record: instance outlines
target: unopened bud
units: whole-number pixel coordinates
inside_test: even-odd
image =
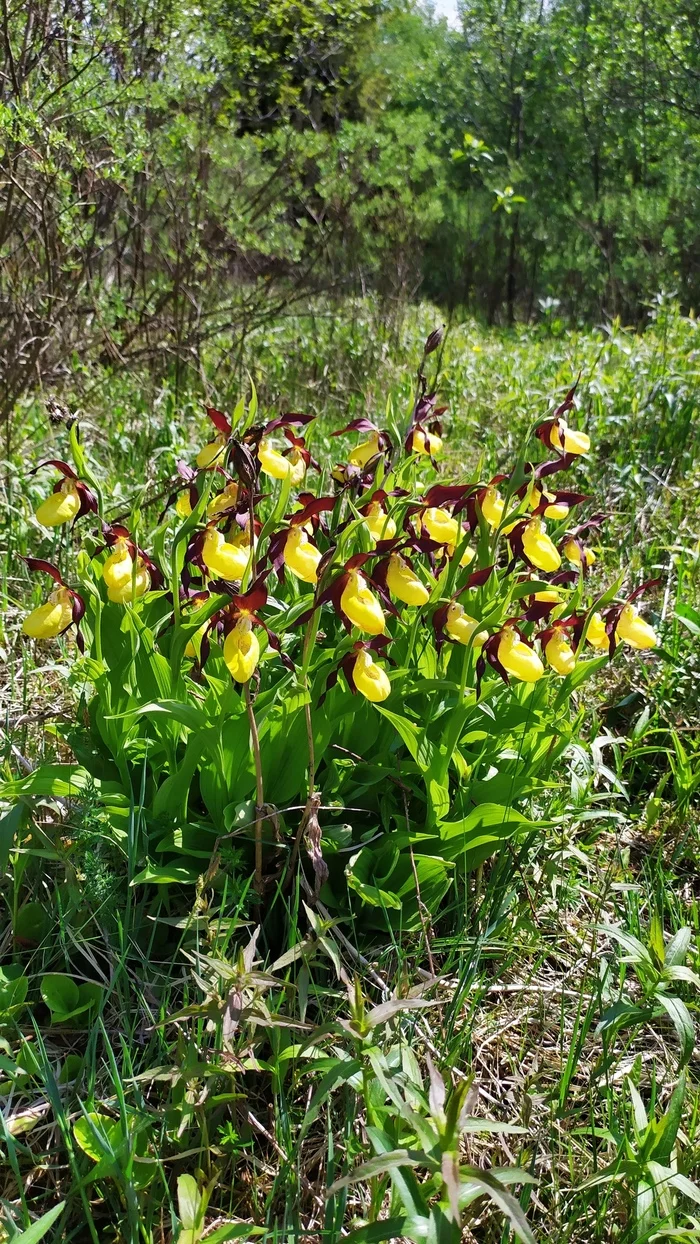
[[[426,357],[438,349],[442,342],[444,337],[444,326],[440,326],[431,332],[426,341],[424,349],[424,356]]]

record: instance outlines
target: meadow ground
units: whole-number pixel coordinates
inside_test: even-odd
[[[446,411],[446,480],[488,478],[514,457],[531,423],[547,415],[578,377],[578,408],[594,447],[578,479],[608,517],[594,572],[626,589],[660,576],[647,608],[661,641],[652,657],[625,656],[579,691],[577,734],[530,816],[540,823],[453,885],[438,911],[425,913],[417,929],[359,935],[352,921],[310,913],[301,888],[290,899],[284,947],[257,942],[255,967],[245,953],[258,913],[236,852],[223,857],[224,891],[195,874],[192,884],[132,884],[143,866],[138,808],[132,808],[126,847],[114,838],[101,794],[87,786],[78,799],[21,785],[39,766],[79,754],[85,723],[80,683],[71,673],[70,640],[30,645],[20,634],[22,618],[42,598],[20,555],[71,560],[70,535],[46,535],[31,516],[47,485],[32,469],[42,459],[67,457],[66,411],[78,414],[85,450],[118,516],[155,527],[164,483],[204,439],[201,386],[150,385],[136,375],[83,374],[47,409],[47,393],[26,401],[8,433],[3,469],[3,686],[0,967],[0,1239],[149,1242],[213,1240],[454,1240],[436,1213],[420,1216],[431,1164],[413,1158],[442,1118],[438,1069],[453,1094],[468,1084],[468,1118],[461,1138],[463,1239],[488,1244],[528,1236],[563,1244],[700,1238],[698,1057],[694,1039],[698,1006],[700,677],[700,326],[660,299],[644,336],[618,325],[572,333],[555,322],[507,334],[454,324],[434,362]],[[318,415],[312,447],[323,463],[331,462],[330,432],[360,414],[382,419],[411,407],[417,357],[437,314],[428,307],[399,315],[361,303],[281,322],[252,340],[231,374],[205,374],[208,400],[230,411],[252,374],[263,410],[295,409]],[[509,1201],[500,1182],[477,1182],[490,1168],[520,1169]],[[240,1014],[223,1018],[219,1003],[234,991]],[[30,1224],[57,1207],[43,1237]],[[148,483],[134,491],[129,482],[136,466]],[[372,1019],[362,1028],[358,987]],[[402,1151],[388,1171],[380,1156]]]

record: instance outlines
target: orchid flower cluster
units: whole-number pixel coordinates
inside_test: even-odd
[[[476,694],[490,665],[505,683],[534,683],[549,674],[559,678],[572,674],[588,647],[611,658],[620,643],[637,650],[654,648],[658,639],[635,604],[646,583],[621,601],[600,590],[592,605],[583,604],[596,559],[593,547],[605,515],[575,521],[573,513],[589,499],[583,493],[558,486],[557,480],[590,450],[589,437],[566,420],[575,409],[575,387],[553,414],[533,429],[546,454],[537,464],[522,457],[512,471],[482,482],[432,483],[444,447],[440,406],[419,370],[420,388],[398,453],[396,432],[359,417],[331,435],[347,444],[346,458],[323,470],[307,445],[311,416],[290,412],[263,423],[233,422],[217,408],[205,408],[214,433],[191,463],[181,461],[157,529],[169,539],[174,553],[162,564],[140,546],[126,526],[106,521],[95,490],[64,461],[52,458],[39,466],[59,472],[52,493],[36,508],[36,521],[48,529],[89,519],[100,522],[89,570],[103,606],[136,610],[161,597],[169,604],[169,629],[183,627],[182,670],[196,682],[204,677],[213,642],[219,645],[233,682],[244,686],[279,659],[284,671],[297,671],[323,667],[322,699],[342,676],[350,690],[377,704],[389,698],[400,676],[391,650],[399,652],[400,667],[419,664],[421,650],[431,644],[439,661],[445,648],[468,653]],[[86,600],[49,561],[27,558],[29,568],[49,574],[55,584],[47,600],[25,618],[23,632],[34,639],[51,639],[75,627],[80,647]],[[313,491],[308,484],[313,474],[328,483]],[[422,362],[435,347],[431,334]]]

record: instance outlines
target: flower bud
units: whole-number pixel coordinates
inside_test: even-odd
[[[389,679],[386,673],[373,659],[370,653],[365,650],[359,650],[351,673],[356,689],[371,702],[376,703],[386,700],[390,693],[391,687]]]
[[[408,605],[415,606],[422,606],[429,600],[429,593],[427,589],[406,560],[396,553],[391,553],[386,576],[386,585],[392,595],[397,599]]]
[[[523,552],[531,564],[539,569],[550,572],[556,571],[561,566],[561,557],[548,534],[544,522],[538,519],[531,519],[524,527],[522,537]]]
[[[33,610],[24,620],[22,628],[23,633],[33,638],[45,639],[56,637],[68,627],[72,620],[72,600],[68,591],[63,587],[58,587],[51,593],[47,602]]]
[[[429,335],[425,343],[424,350],[424,357],[426,357],[438,349],[442,342],[444,337],[444,326],[440,326],[432,331]]]
[[[260,649],[258,640],[252,629],[252,622],[250,618],[242,615],[226,637],[223,648],[223,654],[224,660],[234,680],[240,683],[248,682],[255,670],[259,661]]]
[[[522,641],[512,628],[507,627],[502,630],[497,652],[498,660],[507,673],[521,681],[530,682],[538,681],[544,675],[544,668],[540,659],[531,647]]]
[[[35,517],[40,524],[49,528],[63,525],[76,517],[81,507],[81,502],[78,490],[73,480],[69,479],[64,479],[58,491],[54,492],[39,505],[35,512]]]
[[[468,614],[459,602],[452,602],[449,606],[445,623],[445,631],[454,641],[464,645],[468,644],[473,635],[473,647],[482,647],[488,637],[487,630],[477,631],[479,623]]]
[[[304,582],[312,584],[317,583],[317,569],[322,556],[320,551],[309,539],[307,532],[300,526],[295,526],[290,529],[284,548],[284,562],[291,573]]]
[[[362,631],[372,635],[377,635],[383,633],[385,629],[385,618],[378,600],[369,589],[363,576],[356,571],[349,571],[348,581],[342,592],[340,603],[341,610],[353,625]]]
[[[640,616],[635,606],[631,604],[626,604],[623,609],[616,628],[616,637],[630,645],[633,649],[640,650],[655,648],[658,642],[656,634],[652,626]]]

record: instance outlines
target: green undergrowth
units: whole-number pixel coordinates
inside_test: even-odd
[[[577,479],[607,520],[594,572],[603,584],[623,574],[622,594],[647,578],[662,578],[648,611],[662,642],[650,660],[633,655],[602,669],[580,692],[578,727],[519,831],[474,870],[457,871],[441,905],[420,896],[408,928],[375,905],[367,922],[360,878],[351,911],[328,911],[300,872],[281,900],[285,917],[270,930],[250,883],[250,860],[235,834],[217,847],[187,822],[189,875],[146,873],[141,797],[120,808],[118,837],[108,783],[38,787],[23,801],[39,765],[71,763],[89,737],[84,703],[69,682],[70,640],[29,647],[18,635],[23,615],[40,597],[18,557],[27,554],[70,562],[70,537],[43,533],[31,516],[47,485],[30,472],[43,457],[62,457],[67,432],[36,396],[17,414],[4,462],[3,677],[0,969],[0,1239],[194,1243],[198,1240],[423,1240],[595,1242],[700,1238],[697,1054],[698,884],[700,545],[698,384],[700,341],[698,325],[659,299],[643,337],[617,324],[579,334],[546,327],[492,335],[473,323],[450,325],[443,352],[430,358],[447,409],[445,478],[488,477],[513,460],[528,423],[547,414],[578,376],[579,418],[592,436],[593,451]],[[416,354],[438,314],[429,306],[391,318],[384,309],[360,303],[277,324],[253,342],[239,376],[213,375],[205,398],[230,411],[252,375],[265,416],[292,409],[319,415],[312,448],[327,463],[338,450],[329,433],[351,418],[411,407]],[[75,378],[59,398],[66,412],[79,412],[83,442],[124,522],[139,509],[143,530],[154,529],[177,460],[204,441],[203,394],[150,386],[145,378],[96,373]],[[128,490],[134,463],[149,481],[137,496]]]

